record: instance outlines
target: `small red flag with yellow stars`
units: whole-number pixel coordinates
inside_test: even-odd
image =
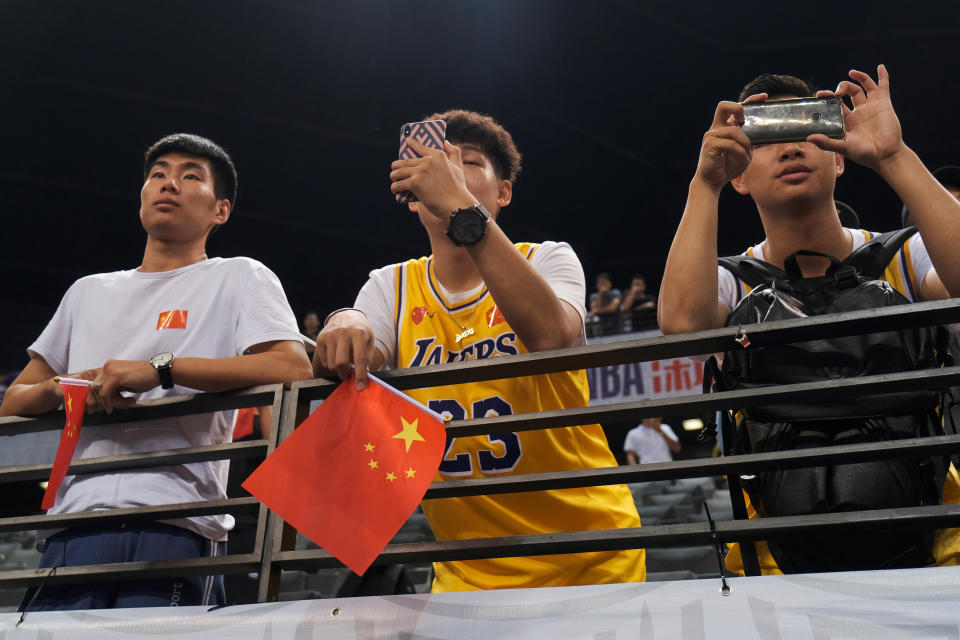
[[[58,377],[58,381],[61,386],[64,397],[65,424],[45,492],[42,501],[41,508],[47,510],[54,506],[57,492],[62,483],[71,462],[78,441],[84,415],[90,385],[90,381],[68,378],[62,378]]]
[[[356,573],[362,575],[417,507],[436,473],[443,455],[446,435],[441,416],[370,375],[370,382],[364,391],[357,391],[352,378],[343,382],[243,483],[243,487],[305,536],[328,551]]]

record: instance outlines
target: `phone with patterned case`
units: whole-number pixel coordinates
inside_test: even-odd
[[[446,128],[446,123],[442,120],[433,120],[405,124],[401,129],[401,135],[399,153],[399,159],[410,159],[420,157],[408,144],[408,140],[411,138],[428,147],[439,149],[443,150]],[[404,191],[396,194],[397,202],[403,204],[418,201],[417,197],[409,191]]]

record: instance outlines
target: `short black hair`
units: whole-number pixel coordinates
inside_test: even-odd
[[[210,162],[214,180],[214,192],[217,198],[230,200],[232,212],[236,206],[238,177],[234,164],[230,156],[221,146],[206,138],[194,134],[182,133],[177,133],[163,137],[148,148],[145,154],[143,173],[145,181],[152,167],[160,156],[172,153],[181,153],[205,158]]]
[[[605,272],[601,272],[596,276],[595,280],[602,278],[606,279],[612,283],[612,279],[609,273]]]
[[[772,74],[761,74],[749,82],[742,88],[737,100],[741,102],[751,95],[762,93],[766,93],[771,97],[781,96],[814,97],[817,91],[814,84],[811,80],[805,80],[795,76]]]
[[[522,157],[515,144],[511,135],[503,126],[488,115],[461,109],[455,109],[429,115],[426,120],[442,119],[446,122],[446,139],[458,143],[468,143],[477,145],[491,162],[499,178],[510,182],[515,185],[518,176],[522,168],[521,163]]]

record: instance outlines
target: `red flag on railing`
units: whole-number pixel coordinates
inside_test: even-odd
[[[54,506],[57,492],[63,480],[70,465],[80,435],[90,381],[65,378],[60,378],[59,382],[64,396],[64,408],[66,416],[65,424],[41,506],[45,510]]]
[[[252,473],[242,486],[287,522],[340,560],[355,573],[362,575],[419,504],[440,464],[445,446],[445,428],[439,415],[371,376],[370,383],[364,391],[358,393],[352,378],[344,382]]]

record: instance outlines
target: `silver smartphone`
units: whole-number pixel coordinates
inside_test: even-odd
[[[805,140],[810,134],[823,134],[830,138],[841,139],[845,136],[841,97],[792,99],[743,104],[744,122],[741,128],[754,144],[799,141]]]

